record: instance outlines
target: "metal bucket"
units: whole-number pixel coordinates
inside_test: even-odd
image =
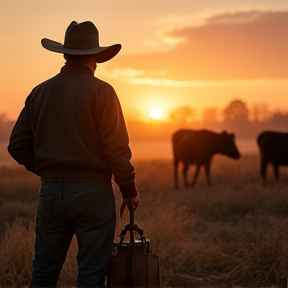
[[[159,256],[151,253],[150,246],[150,241],[143,236],[143,232],[134,222],[134,216],[133,211],[130,211],[130,223],[126,225],[125,229],[121,232],[120,236],[121,238],[119,243],[114,243],[114,248],[108,265],[107,284],[107,288],[122,288],[126,287],[135,288],[160,288],[159,260]],[[130,231],[130,242],[125,242],[123,241],[127,231]],[[134,236],[133,231],[137,231],[140,236],[140,240],[134,241]]]

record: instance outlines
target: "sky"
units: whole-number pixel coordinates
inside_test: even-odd
[[[107,63],[98,64],[95,76],[110,83],[115,89],[127,120],[148,120],[150,108],[154,106],[162,107],[164,120],[173,109],[184,105],[194,107],[201,119],[201,111],[206,108],[224,109],[232,100],[241,99],[251,109],[257,104],[268,105],[271,110],[288,112],[288,0],[282,0],[172,0],[100,0],[63,0],[59,1],[19,0],[0,0],[0,50],[0,114],[5,113],[9,119],[16,119],[33,87],[58,73],[64,64],[63,55],[43,49],[40,42],[43,37],[63,43],[66,29],[72,21],[82,22],[88,20],[93,22],[99,30],[100,46],[106,46],[117,43],[123,44],[119,54]]]

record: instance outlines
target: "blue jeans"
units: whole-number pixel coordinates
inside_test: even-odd
[[[77,258],[78,268],[78,279],[79,287],[84,288],[105,288],[105,269],[113,248],[116,218],[115,203],[115,197],[111,181],[84,181],[52,179],[42,180],[40,190],[35,229],[36,234],[35,243],[35,257],[33,261],[33,271],[29,288],[52,287],[56,287],[61,270],[66,258],[67,252],[74,234],[76,236],[78,247],[78,254]]]

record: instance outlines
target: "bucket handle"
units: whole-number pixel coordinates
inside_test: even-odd
[[[129,244],[132,245],[135,243],[134,236],[134,232],[132,231],[136,231],[139,235],[142,243],[147,243],[146,239],[143,234],[144,234],[143,230],[136,224],[134,222],[134,210],[129,210],[129,213],[130,223],[128,223],[122,231],[120,235],[120,244],[122,244],[123,243],[126,232],[130,232],[130,239]]]

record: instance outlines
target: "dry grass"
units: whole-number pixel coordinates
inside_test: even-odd
[[[274,181],[271,169],[267,172],[269,180],[266,186],[262,185],[259,173],[258,155],[246,154],[240,160],[235,161],[222,157],[215,157],[212,167],[212,187],[208,187],[202,170],[198,181],[192,189],[182,187],[176,192],[173,187],[172,160],[159,160],[139,161],[134,163],[137,171],[137,184],[141,197],[141,203],[135,215],[136,221],[144,231],[145,236],[150,239],[153,251],[160,255],[160,262],[162,287],[190,287],[202,285],[225,285],[268,286],[278,283],[288,275],[288,169],[284,168],[280,170],[281,180],[278,184]],[[33,228],[39,182],[37,178],[21,169],[15,170],[0,168],[1,177],[0,184],[0,218],[2,230],[0,246],[0,284],[27,285],[31,269],[34,233]],[[77,243],[73,242],[58,285],[65,288],[66,283],[74,284],[76,276],[76,263]],[[128,215],[124,214],[124,219],[118,219],[116,237],[128,222]],[[119,209],[120,195],[116,188],[117,204]]]
[[[0,237],[4,232],[5,224],[6,222],[11,223],[17,218],[22,218],[33,222],[35,217],[36,208],[38,196],[39,183],[39,179],[31,173],[27,172],[24,168],[19,167],[15,168],[0,167],[0,225]]]

